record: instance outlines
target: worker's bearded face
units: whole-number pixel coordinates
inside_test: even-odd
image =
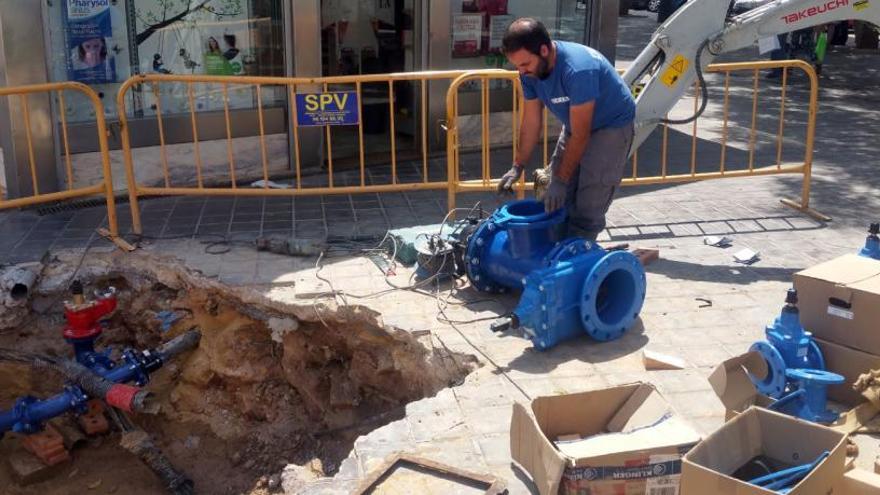
[[[538,78],[542,80],[547,78],[552,70],[550,63],[550,48],[542,45],[540,54],[534,54],[525,49],[521,49],[515,52],[506,54],[509,62],[514,65],[521,75]]]
[[[537,67],[532,75],[537,78],[541,80],[545,80],[549,76],[551,72],[549,62],[549,57],[542,56],[538,56],[539,59]]]

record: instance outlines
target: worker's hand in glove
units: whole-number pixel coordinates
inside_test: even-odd
[[[565,203],[567,188],[567,183],[557,176],[556,175],[552,175],[548,186],[543,198],[546,212],[552,212],[563,207]]]
[[[497,192],[499,195],[506,194],[512,194],[514,184],[519,180],[523,173],[523,167],[515,162],[509,171],[502,176],[497,187]]]

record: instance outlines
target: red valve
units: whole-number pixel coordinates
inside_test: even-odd
[[[111,290],[106,294],[88,302],[66,302],[64,312],[67,323],[63,331],[63,336],[68,339],[82,339],[95,337],[102,332],[99,320],[116,309],[117,303],[115,292]]]

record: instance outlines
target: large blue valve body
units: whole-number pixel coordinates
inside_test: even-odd
[[[546,349],[560,342],[586,333],[601,342],[621,337],[638,316],[645,298],[646,280],[644,269],[636,257],[625,251],[608,252],[592,242],[576,237],[562,239],[565,219],[565,210],[546,213],[542,203],[532,200],[523,200],[506,204],[479,226],[469,240],[465,259],[468,277],[477,289],[489,292],[502,292],[508,289],[523,289],[521,300],[512,315],[537,349]]]
[[[763,378],[752,377],[758,391],[773,398],[779,399],[788,392],[789,379],[786,372],[790,369],[804,369],[825,370],[825,363],[821,351],[809,333],[804,330],[800,322],[798,308],[792,304],[787,304],[773,323],[765,328],[766,341],[755,342],[750,350],[760,352],[769,365],[767,375]]]

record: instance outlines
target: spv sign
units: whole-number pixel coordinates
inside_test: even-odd
[[[359,104],[356,90],[346,92],[302,93],[296,95],[298,126],[351,125],[357,125],[359,121]]]

